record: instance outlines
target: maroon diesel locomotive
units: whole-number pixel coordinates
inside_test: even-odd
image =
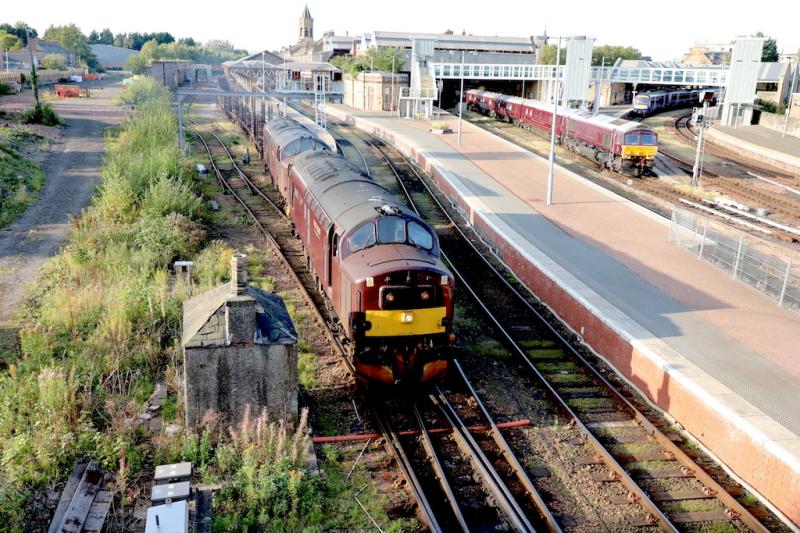
[[[647,125],[607,115],[597,115],[566,108],[559,108],[556,120],[556,139],[569,149],[614,171],[621,172],[625,169],[632,169],[638,174],[653,166],[657,152],[657,134]],[[551,135],[554,104],[473,89],[466,92],[465,100],[468,107],[491,117],[508,122],[542,135]]]
[[[266,125],[264,146],[272,175],[284,199],[287,211],[304,246],[310,268],[316,280],[317,287],[327,298],[340,321],[349,346],[358,378],[363,382],[418,384],[438,380],[447,371],[449,347],[456,341],[452,329],[453,309],[453,276],[441,260],[438,239],[433,230],[412,211],[393,200],[391,193],[366,176],[343,156],[333,153],[309,130],[289,119],[279,119]]]

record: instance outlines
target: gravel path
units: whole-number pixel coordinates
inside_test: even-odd
[[[30,284],[38,278],[42,265],[57,252],[69,233],[69,219],[88,205],[98,183],[104,147],[103,132],[106,127],[120,122],[124,112],[112,102],[119,91],[120,79],[116,77],[92,83],[92,97],[88,99],[57,100],[52,103],[67,125],[42,164],[48,180],[38,199],[14,224],[0,231],[0,324],[9,322]],[[32,104],[32,96],[29,91],[23,95],[0,99],[0,109],[17,110],[26,96]]]

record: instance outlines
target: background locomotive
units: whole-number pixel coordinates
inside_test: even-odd
[[[637,175],[653,166],[657,152],[657,134],[648,126],[640,123],[606,115],[596,115],[568,108],[559,108],[556,123],[556,139],[569,149],[614,171],[621,172],[625,169],[633,169]],[[506,121],[540,134],[549,136],[551,131],[554,105],[535,100],[516,97],[473,89],[466,92],[466,103],[468,107],[491,117]]]
[[[438,239],[433,230],[412,211],[393,200],[391,193],[363,174],[343,156],[330,152],[314,134],[293,120],[283,118],[268,123],[264,130],[265,155],[273,178],[285,202],[286,209],[304,246],[310,269],[315,277],[318,289],[325,294],[339,319],[349,343],[358,378],[364,382],[417,384],[432,381],[443,376],[447,368],[449,347],[455,340],[452,330],[453,306],[453,276],[441,260]]]
[[[693,89],[659,90],[640,93],[634,97],[632,113],[637,115],[646,116],[663,111],[685,107],[689,107],[701,105],[706,101],[711,105],[715,105],[719,94],[719,89],[713,88],[706,88],[702,89]]]

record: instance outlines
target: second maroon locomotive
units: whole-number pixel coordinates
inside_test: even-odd
[[[268,123],[264,131],[265,156],[272,176],[285,202],[285,207],[303,244],[318,289],[326,296],[339,319],[350,348],[358,378],[365,382],[417,384],[439,379],[447,370],[449,346],[455,341],[452,331],[453,305],[453,276],[442,261],[437,236],[428,225],[409,209],[393,200],[391,193],[366,176],[341,155],[334,153],[309,130],[291,119],[282,118]]]

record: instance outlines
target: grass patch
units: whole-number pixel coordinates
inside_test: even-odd
[[[41,148],[44,138],[36,134],[31,133],[22,128],[12,126],[7,128],[0,128],[0,228],[8,226],[35,200],[45,183],[45,176],[40,164],[26,157],[25,152]]]
[[[702,499],[698,500],[684,500],[663,502],[661,507],[662,511],[669,513],[688,512],[699,512],[710,511],[720,508],[719,503],[712,499]]]
[[[566,403],[572,407],[580,409],[609,408],[614,406],[615,402],[609,398],[572,398],[566,400]]]
[[[553,384],[568,383],[577,383],[575,384],[583,383],[592,384],[592,378],[586,374],[578,373],[567,373],[565,374],[552,374],[547,376],[547,380]]]
[[[298,377],[300,385],[307,390],[315,388],[317,384],[316,376],[317,364],[318,359],[317,355],[309,351],[300,351],[298,355]]]
[[[648,443],[616,443],[609,446],[611,452],[617,454],[633,455],[656,452],[662,449],[657,443],[646,442]]]
[[[505,349],[501,343],[493,339],[484,340],[472,343],[465,347],[464,351],[472,356],[484,358],[491,358],[499,360],[505,360],[510,357],[510,353]]]
[[[560,349],[556,348],[552,349],[544,348],[538,349],[526,349],[526,355],[531,359],[555,359],[560,358],[564,356],[564,352]]]
[[[557,346],[555,342],[548,340],[528,340],[519,342],[519,345],[524,349],[535,349],[552,348]]]
[[[633,471],[664,470],[676,468],[676,463],[673,461],[652,460],[654,461],[647,461],[631,462],[626,465],[626,469]]]
[[[537,368],[541,371],[553,371],[572,372],[576,372],[577,368],[576,364],[570,361],[566,361],[562,362],[546,363],[541,363],[537,364]]]
[[[164,423],[170,423],[175,421],[177,413],[177,405],[178,399],[176,395],[169,395],[164,401],[161,408],[161,412],[163,419]]]

